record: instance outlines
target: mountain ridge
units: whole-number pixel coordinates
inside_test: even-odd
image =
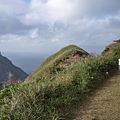
[[[36,78],[38,79],[42,77],[42,76],[46,76],[48,74],[53,74],[57,72],[59,72],[65,69],[71,64],[84,57],[84,58],[89,55],[90,57],[90,54],[81,48],[75,45],[69,45],[61,49],[57,52],[54,54],[50,56],[44,61],[43,62],[30,76],[29,75],[27,79]]]
[[[10,72],[13,76],[13,79],[16,80],[23,80],[29,75],[26,73],[20,68],[14,65],[7,57],[1,55],[3,54],[0,54],[0,55],[0,82],[1,84],[7,81],[8,79],[8,75]]]

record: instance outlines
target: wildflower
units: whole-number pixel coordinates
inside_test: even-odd
[[[106,72],[106,76],[107,75],[110,73]]]
[[[94,79],[94,77],[91,77],[91,79]]]

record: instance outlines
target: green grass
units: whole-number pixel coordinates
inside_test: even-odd
[[[30,75],[34,78],[38,78],[44,74],[47,73],[47,74],[51,72],[57,70],[55,69],[60,69],[60,67],[57,68],[57,67],[60,63],[64,62],[66,58],[70,56],[71,57],[73,57],[75,54],[80,53],[85,54],[87,55],[88,53],[82,49],[74,45],[70,45],[62,49],[56,53],[52,55],[45,60],[40,67],[37,68],[39,69],[37,69]],[[31,78],[26,78],[29,79]]]
[[[106,54],[96,57],[91,57],[87,60],[85,59],[77,61],[76,61],[71,64],[65,69],[59,72],[56,71],[55,74],[49,74],[42,79],[39,78],[39,75],[36,75],[41,68],[46,67],[45,73],[48,68],[50,68],[47,66],[52,66],[51,64],[58,60],[63,58],[63,56],[69,53],[70,56],[71,52],[71,45],[69,50],[65,48],[64,51],[53,55],[50,61],[50,58],[45,61],[34,73],[36,78],[33,80],[28,80],[23,83],[19,84],[16,88],[16,86],[12,86],[4,89],[0,92],[0,97],[2,102],[0,104],[0,119],[3,120],[53,120],[57,120],[64,119],[67,113],[64,111],[68,106],[72,104],[72,102],[77,100],[78,96],[82,96],[84,94],[89,92],[95,88],[104,81],[110,71],[113,71],[118,68],[118,58],[120,58],[120,44],[113,44],[112,50],[111,50],[110,54],[104,53]],[[74,47],[73,45],[72,48]],[[76,50],[76,45],[75,48]]]

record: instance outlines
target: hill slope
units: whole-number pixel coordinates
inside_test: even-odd
[[[84,58],[90,54],[88,53],[84,50],[74,45],[70,45],[68,46],[63,48],[59,51],[49,57],[34,71],[27,79],[32,79],[30,78],[36,79],[37,77],[37,79],[47,75],[48,74],[53,74],[57,72],[62,71],[67,67],[77,61],[78,61],[84,57]]]
[[[0,54],[0,81],[1,83],[7,81],[8,79],[8,74],[10,71],[13,75],[13,79],[18,80],[24,80],[28,75],[21,69],[12,64],[12,62],[8,59]]]
[[[78,102],[81,106],[82,105],[81,101],[83,98],[83,96],[90,95],[91,91],[95,90],[95,88],[97,89],[99,85],[100,85],[107,80],[106,79],[110,74],[111,70],[114,73],[118,67],[118,58],[120,58],[120,47],[119,45],[113,49],[111,50],[110,54],[105,55],[105,54],[95,57],[84,57],[83,53],[81,58],[81,53],[76,55],[76,48],[78,52],[82,50],[81,49],[73,45],[62,49],[62,50],[50,57],[33,73],[32,80],[26,81],[20,84],[14,85],[16,86],[11,86],[0,91],[0,119],[3,120],[11,119],[16,120],[51,120],[55,120],[66,119],[66,117],[70,115],[69,114],[70,109],[73,109],[73,104]],[[85,51],[85,54],[89,55]]]
[[[115,55],[119,55],[120,51],[120,43],[114,43],[112,44],[111,44],[105,47],[105,48],[101,54],[104,55],[109,55],[113,53],[113,51]],[[118,49],[119,49],[119,50],[118,51]]]
[[[105,83],[90,96],[89,96],[82,106],[78,102],[77,109],[72,110],[70,116],[71,114],[73,115],[71,119],[69,117],[69,120],[120,120],[120,72],[116,72],[111,78],[107,79]]]

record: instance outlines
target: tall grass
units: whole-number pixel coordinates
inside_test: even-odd
[[[118,65],[118,58],[120,58],[120,47],[116,47],[118,48],[113,49],[112,53],[108,55],[103,55],[96,57],[90,58],[86,60],[82,61],[78,61],[69,66],[66,70],[60,72],[56,72],[56,75],[52,76],[54,80],[50,80],[49,75],[44,77],[45,78],[41,80],[37,79],[33,81],[22,83],[18,85],[12,86],[8,88],[3,89],[0,93],[0,100],[1,98],[0,107],[0,119],[3,120],[57,120],[64,119],[64,117],[66,113],[63,112],[65,108],[69,105],[74,101],[77,100],[77,96],[81,96],[83,94],[87,92],[88,92],[92,91],[90,90],[96,87],[103,82],[108,75],[109,75],[110,71],[117,69]]]

